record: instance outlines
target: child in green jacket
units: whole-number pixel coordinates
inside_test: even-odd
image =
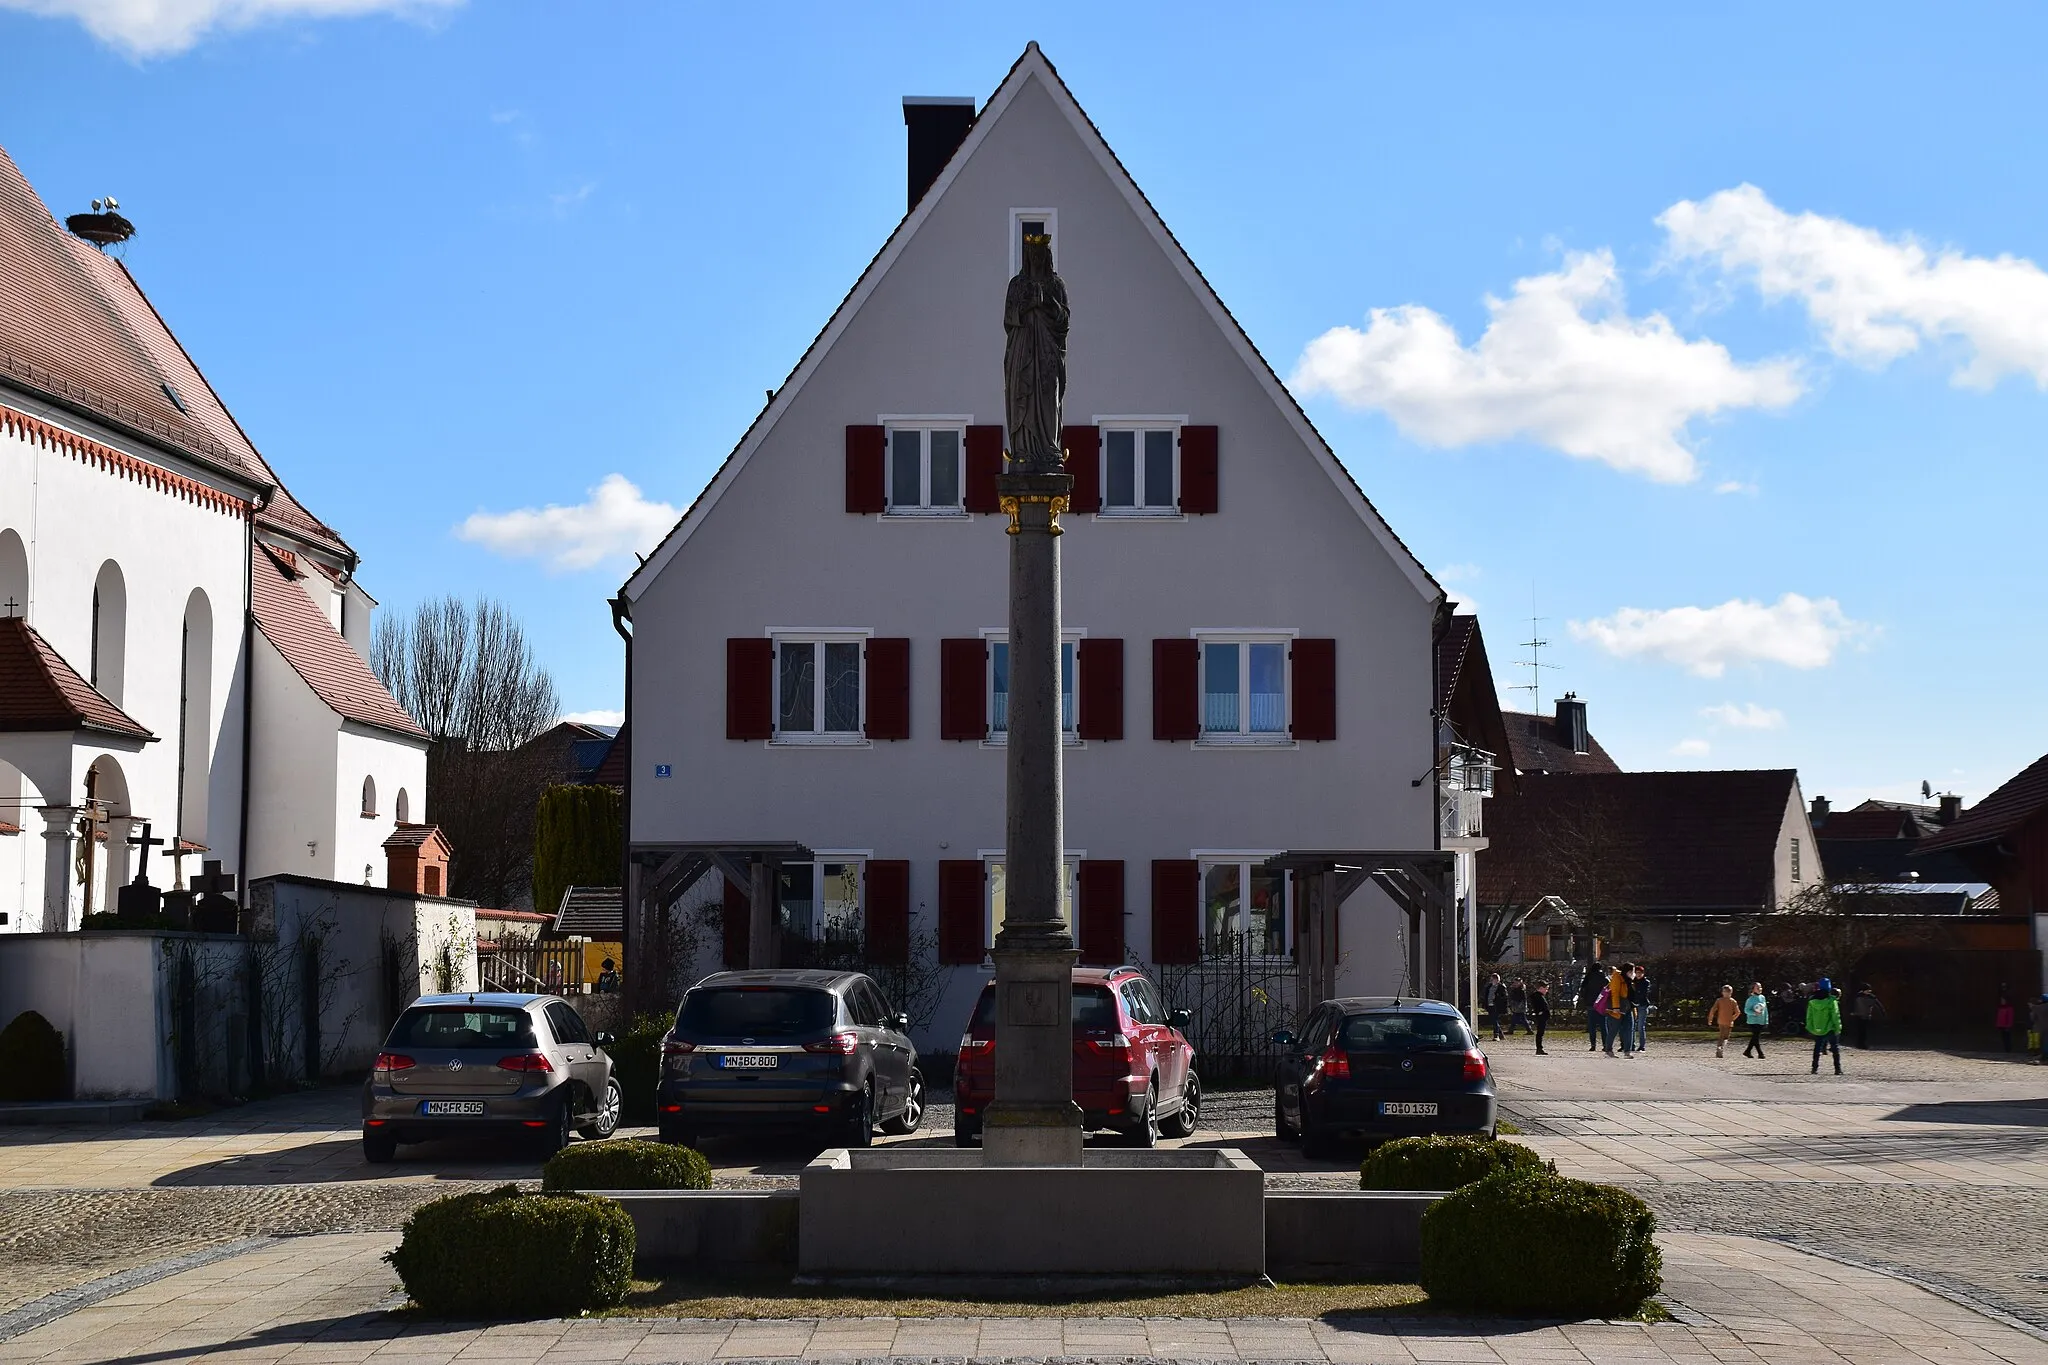
[[[1842,1022],[1839,998],[1833,989],[1830,979],[1823,977],[1816,983],[1806,1008],[1806,1031],[1815,1039],[1811,1073],[1816,1075],[1823,1053],[1832,1053],[1835,1074],[1842,1074],[1839,1044]]]

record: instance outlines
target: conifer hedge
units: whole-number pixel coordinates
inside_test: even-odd
[[[543,792],[536,812],[533,874],[534,906],[541,913],[554,913],[569,886],[619,886],[623,853],[623,797],[617,790],[606,786],[556,785]]]

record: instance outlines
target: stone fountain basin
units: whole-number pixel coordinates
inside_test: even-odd
[[[991,1274],[1215,1277],[1253,1279],[1266,1273],[1265,1174],[1238,1149],[1089,1150],[1079,1166],[985,1165],[979,1149],[890,1149],[828,1149],[804,1168],[799,1180],[799,1273],[806,1277],[984,1275]]]

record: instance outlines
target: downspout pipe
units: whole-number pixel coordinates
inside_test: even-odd
[[[627,994],[629,1002],[647,998],[644,985],[635,985],[642,974],[633,968],[638,908],[627,901],[634,888],[632,874],[633,857],[631,845],[633,776],[631,719],[633,704],[633,631],[631,625],[631,603],[623,592],[609,601],[614,629],[624,641],[624,694],[621,728],[615,743],[625,743],[625,783],[622,804],[622,865],[620,871],[622,918],[621,951],[627,971]]]
[[[242,648],[244,690],[237,873],[238,901],[245,910],[249,905],[249,837],[251,814],[251,789],[254,734],[253,730],[256,651],[255,642],[257,628],[253,602],[253,561],[257,548],[254,534],[255,516],[267,506],[269,494],[267,490],[252,501],[245,523],[245,557],[244,638]]]

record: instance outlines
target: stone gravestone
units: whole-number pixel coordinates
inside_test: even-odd
[[[132,921],[158,917],[162,912],[162,892],[148,882],[148,860],[151,847],[163,845],[164,839],[152,837],[152,823],[143,821],[140,836],[132,836],[126,841],[129,845],[140,849],[137,872],[133,881],[117,891],[117,913],[122,920]]]
[[[224,893],[234,890],[237,884],[236,875],[223,873],[220,861],[208,859],[203,863],[201,875],[192,879],[192,890],[199,895],[192,908],[192,927],[199,932],[214,933],[233,933],[238,931],[239,908],[236,902]]]

